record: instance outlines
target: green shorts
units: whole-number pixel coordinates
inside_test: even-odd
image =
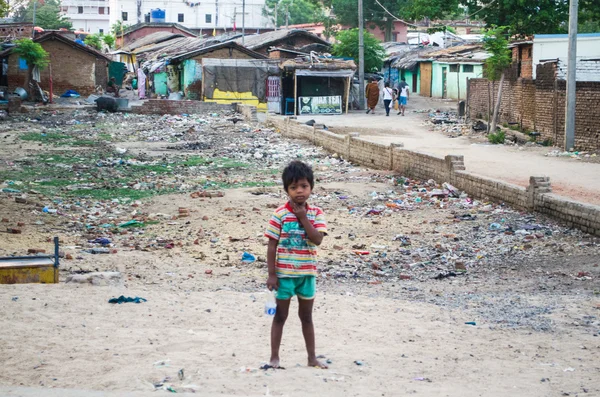
[[[316,276],[301,276],[303,277],[291,278],[279,278],[279,287],[277,291],[276,299],[283,300],[287,300],[291,298],[295,295],[297,295],[299,299],[309,300],[314,299],[316,292]]]

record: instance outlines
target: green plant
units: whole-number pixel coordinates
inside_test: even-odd
[[[31,70],[36,65],[39,69],[43,69],[48,66],[49,62],[49,56],[48,54],[39,43],[34,42],[32,39],[27,38],[23,38],[15,41],[16,46],[13,51],[17,55],[25,60]]]
[[[384,58],[386,57],[386,52],[377,38],[368,32],[364,32],[364,68],[365,72],[378,72],[382,66]],[[358,38],[358,29],[350,29],[339,32],[336,36],[338,43],[334,44],[332,50],[332,54],[336,56],[353,58],[357,64],[358,62],[359,47]]]
[[[103,42],[110,48],[113,48],[115,44],[115,36],[109,34],[107,35],[103,35],[102,38]]]
[[[84,43],[90,47],[94,48],[97,50],[101,50],[102,48],[102,39],[99,34],[91,34],[87,36],[86,36],[84,40]]]
[[[495,133],[490,133],[488,136],[488,141],[493,144],[503,144],[505,140],[505,135],[504,131],[500,131]]]

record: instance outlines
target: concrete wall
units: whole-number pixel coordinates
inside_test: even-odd
[[[537,66],[542,60],[560,59],[567,63],[568,47],[568,34],[549,34],[547,35],[535,35],[533,42],[533,78],[537,78]],[[577,58],[600,58],[600,33],[590,33],[588,34],[579,34],[577,40]]]
[[[556,72],[552,63],[538,67],[538,80],[519,79],[514,81],[506,80],[504,84],[499,118],[500,122],[514,122],[520,124],[522,128],[540,132],[540,141],[548,140],[560,147],[564,141],[565,98],[566,82],[555,78]],[[579,150],[600,150],[600,82],[577,82],[576,95],[576,117],[575,148]],[[471,118],[486,118],[489,97],[492,110],[494,105],[498,89],[498,83],[493,83],[485,79],[471,79],[469,85],[468,111]]]
[[[408,26],[404,22],[400,21],[394,21],[392,28],[392,41],[403,43],[408,42],[407,36],[408,30]],[[385,31],[380,28],[377,23],[373,22],[365,22],[365,28],[379,40],[383,42],[385,39]]]
[[[372,168],[394,170],[400,174],[424,180],[433,179],[440,183],[447,182],[477,198],[507,204],[516,209],[541,212],[586,232],[600,236],[600,207],[580,203],[552,194],[549,178],[543,177],[531,177],[529,186],[525,188],[465,171],[463,156],[449,155],[443,158],[404,149],[396,145],[387,146],[362,140],[357,133],[342,135],[307,126],[289,118],[271,117],[267,121],[285,137],[307,140],[331,152],[336,153],[346,160]]]

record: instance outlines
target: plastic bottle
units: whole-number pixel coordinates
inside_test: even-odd
[[[269,317],[273,317],[275,315],[276,311],[276,306],[277,308],[274,292],[270,290],[267,294],[267,301],[266,301],[264,310],[265,316]]]

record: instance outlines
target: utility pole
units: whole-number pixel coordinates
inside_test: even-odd
[[[33,25],[32,38],[35,38],[35,32],[36,34],[35,27],[36,12],[37,8],[37,0],[34,0],[33,9],[33,18],[32,23]]]
[[[289,19],[289,5],[286,4],[286,12],[285,19],[286,17],[285,21],[286,29],[288,29]]]
[[[245,0],[243,0],[242,3],[242,45],[244,45],[245,39]]]
[[[578,0],[570,0],[569,19],[569,35],[568,54],[567,77],[567,82],[566,86],[567,92],[565,115],[565,138],[564,145],[566,151],[574,148],[575,144],[576,89],[576,65],[577,59],[576,55],[577,39],[578,7]]]
[[[365,97],[364,74],[364,29],[363,6],[363,0],[358,0],[358,7],[359,31],[358,29],[359,37],[359,94],[358,92],[359,100],[359,105],[360,109],[365,109]]]
[[[278,3],[275,3],[274,12],[274,30],[276,31],[278,28],[278,12],[277,14],[278,7]]]

